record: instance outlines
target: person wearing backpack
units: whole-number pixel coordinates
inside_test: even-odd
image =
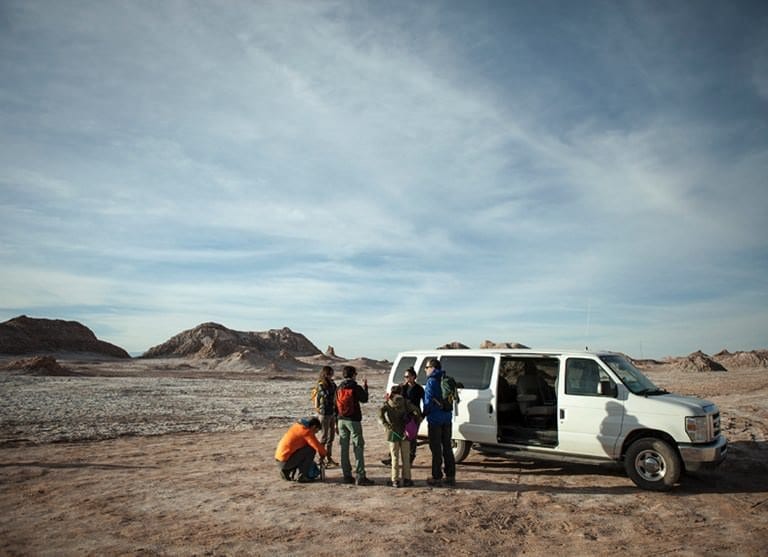
[[[326,448],[326,467],[339,466],[332,458],[332,451],[336,428],[336,410],[335,399],[337,386],[333,379],[334,371],[332,367],[328,366],[323,366],[320,372],[317,383],[312,391],[315,408],[322,427],[322,432],[320,443]]]
[[[342,371],[343,380],[338,386],[336,393],[336,401],[337,423],[339,437],[343,478],[344,483],[353,484],[364,486],[373,485],[375,482],[367,478],[365,469],[364,450],[364,440],[362,426],[362,412],[360,404],[368,402],[369,397],[367,379],[361,387],[356,381],[357,371],[354,366],[344,366]],[[356,463],[356,479],[353,477],[349,451],[351,441],[353,447]]]
[[[275,458],[282,479],[289,481],[293,480],[297,471],[299,476],[295,479],[300,483],[309,483],[317,480],[310,473],[313,467],[315,454],[319,454],[321,458],[326,456],[325,449],[315,436],[321,428],[320,420],[316,417],[300,419],[289,428],[280,440],[275,451]]]
[[[391,476],[391,487],[410,487],[414,485],[411,476],[411,469],[409,456],[410,450],[410,442],[406,426],[411,419],[417,424],[421,418],[420,410],[402,395],[402,389],[401,385],[394,385],[391,390],[390,394],[379,412],[379,420],[387,431],[387,440],[390,448]],[[400,470],[402,460],[402,475]]]
[[[432,454],[431,477],[427,479],[427,484],[431,486],[440,486],[444,484],[450,486],[455,486],[456,464],[452,449],[452,409],[445,409],[441,384],[444,374],[439,360],[433,358],[428,361],[425,370],[427,374],[423,406],[423,413],[427,420],[429,445]]]

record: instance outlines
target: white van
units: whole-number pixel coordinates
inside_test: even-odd
[[[683,472],[716,466],[726,458],[727,442],[721,431],[719,409],[713,402],[672,394],[657,387],[622,355],[608,352],[541,351],[525,349],[440,349],[438,350],[401,352],[391,368],[387,389],[402,381],[405,369],[412,366],[418,373],[417,382],[425,385],[425,363],[432,358],[440,360],[443,370],[460,384],[460,400],[454,407],[453,431],[454,451],[457,462],[464,460],[473,448],[481,452],[518,455],[528,458],[555,458],[562,461],[623,462],[627,474],[639,487],[651,490],[670,490]],[[420,436],[427,437],[426,419],[421,425]]]

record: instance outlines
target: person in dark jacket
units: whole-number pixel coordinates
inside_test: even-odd
[[[336,394],[337,423],[339,436],[341,465],[344,483],[354,483],[359,486],[367,486],[376,483],[366,477],[364,454],[364,440],[362,426],[362,410],[360,404],[368,402],[369,397],[367,380],[364,380],[362,387],[356,382],[357,370],[352,366],[344,366],[342,371],[344,379],[338,386]],[[356,479],[352,475],[352,470],[349,452],[350,441],[352,442],[356,463]]]
[[[441,381],[444,375],[440,362],[436,359],[430,359],[426,366],[427,378],[425,389],[423,408],[423,413],[426,417],[428,425],[428,435],[430,450],[432,454],[432,477],[427,479],[427,484],[433,486],[448,485],[455,486],[456,465],[452,449],[452,411],[442,409],[442,396]]]
[[[333,379],[334,371],[332,367],[328,366],[323,366],[319,375],[316,387],[315,408],[322,427],[322,433],[320,442],[326,449],[326,464],[328,467],[339,466],[332,458],[332,451],[336,428],[336,411],[335,398],[337,386]]]
[[[404,374],[404,383],[402,383],[402,392],[404,397],[421,411],[421,407],[424,395],[424,388],[416,382],[417,374],[413,367],[409,367]],[[417,441],[418,440],[414,439],[410,441],[410,462],[412,465],[416,457]]]
[[[424,388],[416,382],[417,373],[412,366],[406,369],[404,373],[403,381],[400,385],[402,394],[404,398],[414,405],[420,411],[424,395]],[[415,460],[418,443],[417,439],[410,440],[410,465]],[[388,456],[380,461],[387,466],[391,465],[391,456]]]

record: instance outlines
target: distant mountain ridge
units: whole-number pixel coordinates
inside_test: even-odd
[[[279,329],[273,329],[263,332],[248,332],[232,330],[218,323],[208,322],[180,333],[163,343],[153,347],[143,354],[141,358],[186,357],[203,359],[210,358],[227,358],[237,354],[257,356],[261,359],[270,360],[322,355],[321,351],[301,333],[297,333],[286,327]]]
[[[333,347],[329,346],[324,353],[302,334],[285,327],[261,332],[246,332],[233,330],[215,322],[208,322],[177,334],[165,342],[146,351],[141,358],[185,358],[219,360],[222,368],[249,368],[302,369],[319,365],[330,365],[342,363],[370,367],[388,367],[391,363],[362,357],[352,360],[337,356]],[[123,348],[98,339],[90,329],[78,322],[56,319],[32,318],[22,315],[0,323],[0,355],[88,354],[127,359],[132,358]],[[736,369],[768,367],[768,349],[732,352],[723,350],[711,356],[699,351],[685,356],[665,358],[661,361],[628,357],[642,368],[667,365],[683,371],[722,371]],[[486,339],[479,348],[527,348],[518,342],[494,342]],[[464,344],[454,340],[436,349],[467,348]]]
[[[94,333],[87,327],[75,321],[67,321],[55,319],[33,318],[22,315],[0,324],[0,354],[17,355],[49,353],[85,353],[102,355],[117,358],[130,358],[128,352],[118,346],[98,339]]]

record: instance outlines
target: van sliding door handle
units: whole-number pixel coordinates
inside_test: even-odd
[[[491,414],[493,413],[494,409],[492,404],[490,402],[488,408],[488,413]]]
[[[565,419],[565,410],[561,408],[559,411],[559,418],[561,419]]]

